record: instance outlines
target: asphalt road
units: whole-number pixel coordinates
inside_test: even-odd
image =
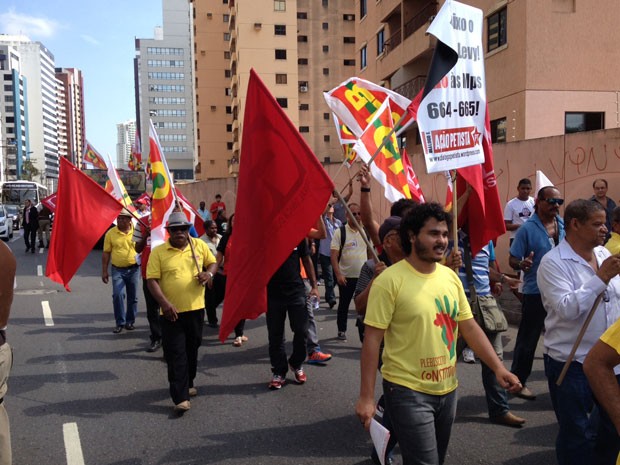
[[[323,306],[317,313],[322,348],[335,356],[326,366],[307,366],[308,382],[301,387],[290,382],[278,392],[267,390],[270,374],[264,316],[245,325],[249,342],[240,348],[218,342],[216,331],[205,327],[203,345],[199,351],[198,396],[192,400],[192,409],[180,418],[172,413],[162,353],[147,354],[148,330],[142,296],[136,330],[115,335],[110,285],[104,285],[100,278],[101,251],[93,251],[71,282],[71,294],[42,276],[47,254],[26,254],[22,239],[18,235],[9,243],[18,259],[17,287],[8,332],[15,359],[5,404],[10,415],[15,465],[98,464],[133,465],[160,464],[228,464],[255,465],[281,463],[294,464],[369,465],[370,440],[353,413],[358,392],[360,345],[351,312],[347,342],[336,341],[336,312]],[[446,464],[479,464],[538,465],[555,463],[553,444],[557,430],[546,387],[540,349],[529,386],[540,395],[534,402],[511,398],[512,409],[528,421],[522,430],[490,424],[486,416],[486,407],[480,376],[480,365],[459,364],[459,404]],[[513,326],[505,335],[506,363],[510,363],[516,330]]]

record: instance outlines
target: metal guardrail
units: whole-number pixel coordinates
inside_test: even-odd
[[[437,14],[438,8],[438,1],[431,1],[422,7],[419,13],[418,13],[405,23],[404,30],[404,37],[407,38],[427,23],[431,18]]]

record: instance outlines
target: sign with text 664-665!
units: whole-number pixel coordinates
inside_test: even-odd
[[[484,131],[486,104],[486,85],[485,81],[482,39],[483,17],[481,10],[455,1],[447,0],[426,32],[434,35],[452,50],[456,64],[443,75],[438,84],[423,97],[417,112],[417,121],[424,150],[427,169],[429,173],[461,168],[484,162],[482,139]],[[429,78],[437,73],[442,66],[440,55],[436,53],[429,71]]]

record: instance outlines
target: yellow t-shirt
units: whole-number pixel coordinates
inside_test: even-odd
[[[474,318],[459,277],[450,269],[438,263],[433,273],[425,274],[418,272],[404,259],[384,271],[372,284],[364,324],[385,330],[382,374],[385,379],[413,390],[433,395],[443,395],[456,389],[458,384],[456,374],[456,343],[458,335],[457,322]]]
[[[172,247],[167,240],[165,243],[152,250],[147,267],[147,279],[157,279],[164,295],[179,312],[183,312],[202,309],[205,305],[204,297],[205,289],[196,278],[197,270],[189,243],[183,250]],[[217,261],[204,241],[189,238],[194,246],[196,260],[200,270]]]
[[[606,330],[600,338],[601,340],[611,347],[620,355],[620,318],[611,326]]]
[[[367,253],[367,247],[360,231],[355,231],[345,224],[346,232],[345,242],[342,249],[341,257],[339,263],[340,270],[346,278],[358,278],[362,267],[368,258]],[[334,250],[339,251],[341,242],[341,230],[339,227],[334,233],[330,246],[330,250]]]
[[[610,238],[606,244],[605,243],[605,248],[607,248],[613,256],[614,255],[620,253],[620,234],[613,232],[612,232]]]
[[[111,265],[118,267],[127,267],[136,264],[136,257],[135,244],[132,240],[134,229],[132,225],[130,229],[127,233],[123,233],[116,226],[108,231],[105,236],[104,241],[103,251],[111,254]]]

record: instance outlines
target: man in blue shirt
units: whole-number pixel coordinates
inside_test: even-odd
[[[531,373],[533,361],[538,341],[543,328],[546,312],[543,306],[536,278],[538,267],[543,256],[558,244],[565,237],[563,219],[559,215],[559,208],[564,202],[559,190],[552,186],[547,186],[540,189],[536,197],[535,213],[518,230],[510,249],[509,263],[512,268],[523,271],[523,287],[522,316],[515,344],[513,360],[511,371],[518,376],[523,388],[517,396],[533,401],[537,397],[526,385],[527,379]]]

